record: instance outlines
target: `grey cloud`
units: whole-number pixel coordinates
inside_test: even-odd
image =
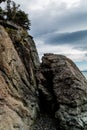
[[[60,4],[60,2],[62,0],[59,0],[56,4],[55,0],[49,1],[49,4],[41,10],[30,10],[29,7],[31,8],[32,6],[37,5],[39,0],[28,0],[22,1],[24,0],[19,0],[18,3],[20,3],[22,8],[28,13],[29,13],[29,18],[31,21],[31,28],[30,32],[32,36],[33,35],[36,38],[47,33],[65,30],[70,29],[70,31],[75,30],[77,30],[84,27],[84,28],[86,27],[87,29],[87,0],[81,0],[79,5],[80,6],[69,9],[66,9],[66,3],[64,3],[64,2]],[[13,1],[17,2],[16,0]],[[43,0],[42,3],[44,2]]]
[[[30,34],[31,33],[34,36],[37,41],[43,43],[43,45],[41,49],[39,50],[43,50],[43,49],[47,44],[52,47],[53,45],[53,47],[57,45],[61,46],[61,49],[63,45],[66,46],[68,44],[72,48],[76,50],[80,50],[86,54],[84,54],[81,57],[83,58],[80,60],[85,59],[86,59],[87,43],[87,6],[87,0],[84,0],[84,3],[82,0],[82,3],[77,7],[69,9],[66,9],[66,5],[63,3],[60,9],[60,5],[57,5],[59,6],[53,4],[48,6],[48,7],[40,11],[41,10],[36,10],[32,13],[31,18],[32,25]],[[78,57],[77,58],[79,61]],[[61,53],[63,53],[62,51]]]
[[[46,42],[44,43],[54,44],[52,45],[57,44],[67,44],[65,43],[69,44],[74,43],[76,44],[77,41],[77,45],[80,40],[80,42],[86,39],[87,42],[87,30],[82,30],[80,31],[72,32],[68,33],[70,32],[66,33],[54,33],[53,35],[53,33],[46,36],[45,36],[43,40]]]
[[[19,0],[22,4],[22,8],[29,13],[29,18],[31,21],[31,30],[29,31],[29,35],[30,34],[36,39],[37,49],[39,48],[42,55],[43,49],[49,51],[48,47],[52,47],[53,54],[55,51],[55,47],[58,47],[55,45],[59,45],[62,48],[63,45],[65,47],[67,43],[69,46],[69,47],[73,48],[76,50],[80,50],[85,53],[82,57],[84,60],[84,56],[86,60],[87,54],[86,55],[87,49],[87,0],[81,0],[77,7],[72,7],[68,9],[65,7],[68,6],[64,3],[61,3],[60,5],[61,0],[58,1],[56,0],[49,1],[49,3],[47,6],[40,10],[41,9],[32,10],[31,7],[38,6],[38,1],[42,2],[42,6],[44,1],[45,0],[39,1],[41,0],[28,0],[22,1],[24,0]],[[60,50],[61,53],[63,53],[63,51]],[[54,51],[53,49],[54,46]],[[77,58],[79,61],[78,57]],[[40,44],[37,44],[38,43]]]
[[[87,27],[87,21],[86,23],[87,19],[87,13],[85,12],[83,13],[69,14],[53,18],[52,17],[50,18],[51,17],[47,18],[46,16],[38,18],[39,19],[41,20],[39,22],[37,19],[32,22],[32,28],[31,32],[35,37],[46,34],[47,33],[55,31],[55,32],[57,31],[68,30],[66,29],[70,30],[74,30],[74,29],[76,30],[80,28],[84,28]]]

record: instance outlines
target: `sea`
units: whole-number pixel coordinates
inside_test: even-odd
[[[87,80],[87,71],[82,71],[83,74],[86,78]]]

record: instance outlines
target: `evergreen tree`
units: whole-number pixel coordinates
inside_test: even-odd
[[[13,1],[9,0],[7,0],[6,11],[7,16],[7,20],[9,20],[14,21],[15,17],[16,14],[20,6],[21,5],[15,5],[17,4]]]
[[[30,19],[29,21],[28,16],[24,11],[20,10],[18,11],[17,11],[14,21],[15,22],[21,26],[26,29],[30,29],[30,24],[31,26],[30,21]]]
[[[12,15],[11,10],[11,0],[7,0],[6,10],[7,20],[11,20]]]
[[[1,7],[0,8],[0,19],[3,19],[3,11]]]
[[[0,0],[0,3],[7,1],[5,0]]]
[[[12,2],[12,6],[11,10],[12,16],[12,20],[14,21],[16,14],[20,6],[19,3],[17,6],[16,4],[13,0]]]
[[[15,5],[17,4],[13,1],[9,0],[1,0],[0,3],[3,2],[7,1],[6,2],[6,9],[4,10],[3,11],[0,7],[0,17],[4,18],[5,15],[5,20],[11,21],[14,22],[14,23],[19,25],[26,29],[30,29],[30,24],[31,26],[30,20],[28,18],[28,14],[27,14],[23,11],[19,9],[20,5]],[[2,16],[2,12],[4,12],[3,14]]]

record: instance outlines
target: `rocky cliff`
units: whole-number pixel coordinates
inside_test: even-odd
[[[50,54],[45,54],[42,59],[42,63],[40,65],[37,51],[32,37],[22,28],[13,24],[8,22],[9,23],[4,23],[0,25],[0,130],[87,130],[87,81],[80,71],[72,61],[64,56],[60,55]]]
[[[57,120],[57,129],[60,130],[87,130],[87,81],[75,64],[69,59],[64,56],[60,55],[49,54],[45,54],[43,58],[42,57],[42,62],[40,66],[40,71],[38,74],[38,79],[39,85],[38,89],[39,89],[41,106],[44,110],[47,114],[48,113]]]
[[[38,104],[37,93],[36,76],[35,76],[37,69],[39,65],[39,61],[38,56],[36,49],[35,44],[31,36],[29,36],[27,32],[21,28],[17,28],[15,29],[12,27],[5,26],[5,28],[1,26],[0,27],[0,130],[31,130],[38,110]]]

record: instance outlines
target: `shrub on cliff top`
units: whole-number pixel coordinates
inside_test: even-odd
[[[3,2],[7,1],[6,2],[6,6],[5,10],[2,10],[2,8],[0,8],[0,15],[3,19],[11,21],[18,25],[19,25],[26,29],[30,29],[30,24],[31,26],[30,20],[28,18],[28,14],[27,14],[23,11],[20,9],[19,10],[20,5],[17,5],[14,1],[8,0],[0,0],[0,3]],[[2,13],[3,12],[5,13]]]
[[[5,0],[0,0],[0,3],[3,2],[7,1]]]

